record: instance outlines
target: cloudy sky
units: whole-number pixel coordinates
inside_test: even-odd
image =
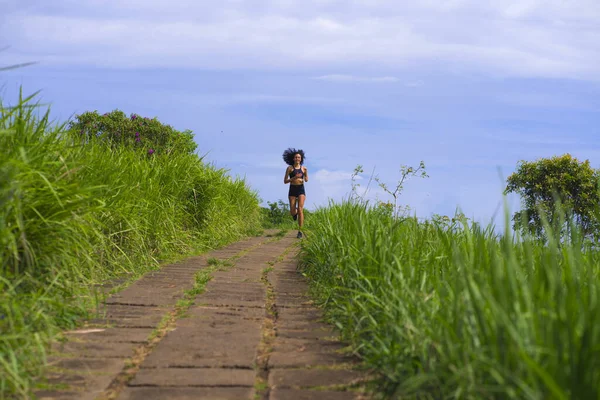
[[[0,0],[0,66],[36,61],[33,66],[0,73],[3,99],[12,100],[21,84],[27,93],[42,89],[41,100],[52,105],[54,119],[62,121],[87,110],[106,112],[117,109],[154,118],[179,130],[192,129],[201,154],[233,174],[244,176],[265,202],[287,198],[287,189],[282,183],[285,166],[280,155],[287,146],[306,150],[310,181],[307,185],[307,208],[314,208],[348,195],[352,170],[360,163],[365,171],[358,181],[365,188],[372,171],[390,186],[400,177],[400,166],[425,162],[429,178],[409,181],[400,199],[422,218],[437,213],[452,215],[456,206],[475,219],[486,223],[501,206],[504,181],[520,161],[569,153],[600,168],[600,0],[450,0],[446,1],[322,0],[174,0],[168,1],[147,0]],[[388,199],[373,183],[367,196]],[[514,208],[519,199],[508,199]]]

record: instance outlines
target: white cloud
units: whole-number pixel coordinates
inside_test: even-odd
[[[348,196],[352,187],[351,182],[352,176],[352,172],[342,171],[332,171],[325,169],[320,169],[313,174],[314,182],[309,179],[310,197],[311,204],[326,205],[329,199],[333,199],[337,201]],[[358,181],[363,179],[362,177],[359,175],[354,178]]]
[[[410,81],[406,83],[405,82],[405,86],[410,87],[416,87],[423,86],[424,84],[424,82],[419,80],[417,81]]]
[[[352,172],[342,171],[330,171],[326,169],[320,169],[315,174],[315,180],[323,184],[331,184],[344,182],[352,180]],[[358,180],[364,179],[358,174],[355,179]]]
[[[267,94],[249,93],[245,93],[241,94],[234,94],[230,96],[226,96],[223,100],[224,104],[245,103],[279,103],[302,104],[325,104],[344,103],[343,99],[336,98],[322,97],[298,96],[287,96]]]
[[[317,0],[298,1],[266,0],[258,3],[248,0],[224,0],[217,8],[212,1],[120,1],[115,0],[79,2],[71,0],[55,1],[52,5],[20,7],[16,0],[8,0],[7,13],[0,17],[0,38],[15,49],[8,62],[38,60],[47,64],[70,64],[136,68],[153,67],[264,69],[329,69],[364,65],[390,70],[422,63],[432,63],[453,71],[484,71],[496,75],[598,79],[600,60],[600,3],[596,0],[517,0],[482,2],[478,0],[455,0],[442,3],[426,0],[417,3],[405,2],[354,0],[349,8],[345,2]],[[333,79],[360,80],[354,75],[339,77]],[[393,81],[394,77],[362,79]]]
[[[312,78],[318,80],[330,81],[345,82],[398,82],[399,80],[398,78],[389,76],[379,77],[363,77],[351,75],[341,74],[332,74]]]

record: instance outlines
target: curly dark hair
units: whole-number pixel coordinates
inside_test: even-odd
[[[303,150],[299,149],[300,150],[296,150],[295,148],[287,148],[283,153],[283,159],[286,163],[287,164],[293,166],[294,164],[294,157],[297,153],[301,155],[301,160],[300,164],[303,165],[305,159],[305,155]]]

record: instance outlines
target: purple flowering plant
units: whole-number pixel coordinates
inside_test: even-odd
[[[125,113],[117,109],[100,115],[97,111],[80,113],[69,124],[69,129],[73,132],[78,132],[84,143],[99,140],[114,148],[121,146],[140,149],[149,155],[180,153],[192,154],[197,146],[193,139],[191,130],[179,131],[168,125],[162,123],[156,118],[143,117],[137,114],[133,113],[128,117]]]

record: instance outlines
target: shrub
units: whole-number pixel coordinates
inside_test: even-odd
[[[75,136],[79,136],[87,143],[95,137],[113,146],[123,146],[141,149],[149,154],[193,153],[198,148],[194,141],[192,132],[188,130],[181,132],[174,129],[169,125],[162,124],[155,118],[151,119],[134,114],[127,117],[125,113],[119,110],[101,115],[96,111],[83,113],[76,116],[74,121],[69,123],[69,129]]]

